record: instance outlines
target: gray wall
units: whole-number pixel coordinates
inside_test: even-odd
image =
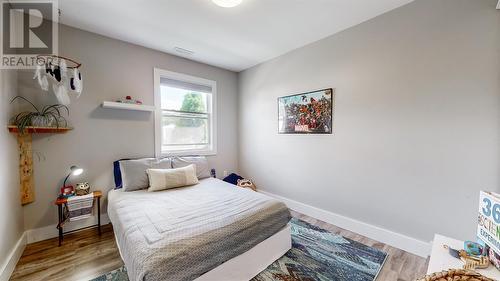
[[[239,77],[239,168],[244,175],[253,178],[259,188],[301,202],[429,242],[435,232],[468,240],[475,236],[479,189],[499,191],[500,91],[500,11],[495,10],[496,0],[419,0],[342,32],[242,72]],[[277,97],[327,87],[336,88],[335,135],[326,136],[277,135]]]
[[[82,70],[84,82],[84,91],[79,99],[72,98],[69,121],[75,130],[61,135],[37,135],[32,143],[41,156],[41,161],[35,161],[34,169],[36,186],[36,201],[25,207],[25,229],[37,228],[57,223],[57,212],[52,203],[57,194],[69,166],[75,164],[85,168],[85,173],[74,181],[88,181],[93,188],[106,191],[113,187],[112,162],[120,158],[154,156],[154,114],[121,110],[104,109],[100,107],[101,101],[112,100],[129,95],[142,100],[147,105],[153,105],[153,68],[157,67],[217,81],[218,91],[218,155],[209,159],[210,163],[221,175],[223,170],[237,170],[237,111],[237,74],[229,71],[206,65],[69,27],[60,26],[60,54],[77,60],[83,63]],[[32,79],[31,71],[20,73],[19,81],[21,94],[37,99],[38,104],[57,103],[53,95],[42,92]]]
[[[15,135],[8,132],[4,126],[0,130],[0,195],[0,255],[0,276],[2,272],[4,263],[23,233],[24,229],[23,222],[23,212],[20,200],[19,177],[18,164],[19,158],[16,139]],[[17,89],[17,75],[15,71],[7,70],[0,70],[0,125],[5,126],[8,122],[16,107],[9,104],[11,99],[16,95]]]

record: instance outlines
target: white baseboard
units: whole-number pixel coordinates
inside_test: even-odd
[[[0,268],[0,281],[8,281],[10,278],[15,268],[17,263],[22,255],[23,252],[27,243],[27,236],[25,231],[9,254],[4,262],[4,263]]]
[[[369,238],[414,254],[425,258],[430,254],[431,244],[399,233],[366,223],[325,210],[318,208],[290,199],[264,191],[258,191],[262,193],[282,201],[291,209],[304,214],[318,219],[345,229],[362,235]]]
[[[28,230],[25,233],[27,237],[27,242],[28,244],[37,242],[53,238],[58,237],[58,232],[56,224],[40,228]],[[94,216],[90,218],[80,221],[71,222],[66,224],[64,228],[64,232],[72,231],[79,228],[88,227],[97,224],[97,218],[98,217]],[[108,224],[110,222],[109,217],[105,214],[101,214],[101,225]]]

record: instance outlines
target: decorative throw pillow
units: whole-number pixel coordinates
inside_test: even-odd
[[[173,169],[148,169],[147,172],[149,179],[149,186],[148,191],[158,191],[185,186],[194,185],[199,183],[198,179],[196,175],[196,169],[194,164],[185,167]]]
[[[203,156],[189,156],[187,157],[174,157],[172,160],[172,167],[174,168],[178,168],[187,166],[193,164],[196,166],[196,170],[198,179],[210,178],[210,171],[207,159]]]

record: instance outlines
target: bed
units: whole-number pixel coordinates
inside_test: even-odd
[[[157,192],[150,192],[143,190],[128,192],[113,190],[108,193],[108,214],[113,226],[118,247],[131,281],[140,280],[148,281],[167,280],[195,280],[199,281],[248,280],[252,278],[291,248],[290,230],[288,225],[291,215],[286,205],[263,194],[240,188],[217,179],[208,178],[200,180],[198,185]]]

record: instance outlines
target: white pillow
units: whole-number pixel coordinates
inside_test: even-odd
[[[205,156],[188,156],[186,157],[176,157],[172,158],[172,168],[179,168],[187,166],[191,164],[197,165],[196,166],[196,170],[198,179],[210,178],[210,170],[208,162]]]
[[[122,187],[124,191],[132,191],[144,189],[148,188],[149,185],[148,181],[148,177],[145,171],[149,168],[163,169],[167,169],[172,168],[171,159],[169,158],[160,159],[150,158],[141,158],[143,159],[127,160],[123,160],[119,162],[120,167],[120,171],[122,179]]]
[[[196,168],[194,164],[185,167],[174,169],[147,169],[147,172],[149,180],[149,185],[148,191],[152,192],[155,191],[159,191],[179,187],[194,185],[199,183],[198,179],[196,175]]]

